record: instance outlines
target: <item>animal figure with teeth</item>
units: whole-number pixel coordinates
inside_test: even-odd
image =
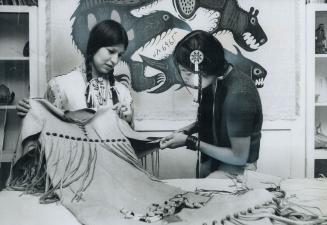
[[[247,51],[254,51],[267,42],[267,37],[259,23],[257,18],[259,11],[251,7],[249,12],[246,11],[239,6],[237,0],[160,0],[156,0],[137,9],[132,10],[131,13],[135,16],[139,17],[160,11],[168,11],[187,22],[191,26],[193,30],[199,29],[207,31],[211,33],[216,33],[220,31],[227,31],[231,32],[236,43],[242,48]],[[205,17],[198,17],[199,12],[203,11],[205,9],[212,14],[217,15],[213,21],[211,17],[207,16],[207,20]],[[204,26],[201,28],[197,27],[200,24]],[[209,28],[207,24],[212,24]]]
[[[249,75],[251,77],[255,84],[257,88],[262,88],[264,85],[264,81],[267,74],[267,71],[259,64],[247,58],[243,55],[238,47],[234,45],[235,48],[237,52],[237,54],[233,54],[233,53],[225,49],[225,56],[226,60],[236,66],[241,71],[245,74]]]
[[[151,68],[154,68],[161,77],[161,84],[156,88],[147,92],[152,93],[161,93],[166,91],[172,87],[172,86],[177,85],[179,89],[185,86],[184,82],[180,76],[178,75],[178,71],[174,63],[172,56],[169,56],[168,58],[160,60],[156,60],[145,56],[141,56],[142,59],[145,65]]]
[[[171,54],[179,40],[192,30],[201,29],[213,33],[225,28],[229,27],[222,22],[234,4],[237,13],[243,12],[243,17],[245,11],[235,6],[235,0],[226,1],[220,0],[216,0],[205,5],[202,0],[196,1],[197,5],[193,15],[185,16],[182,12],[178,0],[124,0],[120,1],[114,0],[81,0],[79,5],[71,18],[75,19],[73,25],[72,35],[74,42],[80,51],[84,54],[89,28],[95,23],[105,19],[114,19],[120,22],[128,31],[130,41],[127,50],[123,56],[123,59],[126,63],[121,71],[115,68],[115,73],[117,80],[129,83],[136,92],[162,93],[166,91],[174,85],[184,85],[180,80],[171,58]],[[239,67],[244,68],[244,72],[252,77],[260,88],[263,85],[264,77],[257,80],[255,74],[261,72],[266,75],[265,71],[260,65],[260,69],[255,69],[254,62],[250,60],[234,60],[234,64],[242,63]],[[250,34],[244,33],[245,41],[250,45],[244,49],[255,47],[249,38],[247,38]],[[267,40],[264,33],[259,25],[264,37],[261,42],[261,45]],[[251,9],[249,14],[257,15],[257,11]],[[209,7],[213,8],[218,11],[210,10]],[[208,9],[202,8],[208,5]],[[232,32],[235,38],[236,32]],[[240,40],[238,44],[242,47]],[[232,5],[227,2],[234,2]]]
[[[178,72],[174,64],[172,57],[169,56],[167,59],[157,60],[153,59],[143,56],[141,56],[143,62],[145,66],[148,66],[157,70],[161,76],[162,81],[162,85],[157,88],[153,90],[149,91],[149,93],[160,93],[165,91],[171,88],[172,86],[177,85],[177,90],[185,86],[184,82],[178,74]],[[264,86],[264,82],[267,72],[261,65],[247,58],[242,54],[237,46],[233,46],[237,49],[237,54],[234,54],[226,49],[224,51],[226,60],[231,63],[235,66],[241,71],[245,74],[251,77],[255,84],[257,88],[261,88]]]

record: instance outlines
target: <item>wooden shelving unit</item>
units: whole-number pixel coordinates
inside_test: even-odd
[[[307,49],[306,53],[307,57],[306,62],[307,71],[306,82],[307,86],[306,90],[307,94],[306,129],[307,144],[306,149],[307,153],[306,170],[307,177],[317,177],[323,174],[323,175],[327,176],[327,153],[327,149],[317,148],[316,135],[317,131],[321,134],[326,136],[326,147],[327,145],[327,45],[324,51],[315,47],[318,39],[316,34],[316,30],[320,24],[324,25],[325,32],[327,32],[327,4],[323,3],[319,4],[307,4],[307,22],[306,26],[307,38]],[[326,54],[315,54],[318,52],[326,52]],[[320,140],[324,138],[321,136]]]
[[[16,109],[16,105],[18,101],[26,97],[37,96],[38,88],[38,78],[37,35],[37,6],[16,6],[12,5],[8,6],[1,5],[0,10],[0,83],[9,88],[15,95],[13,102],[0,102],[0,162],[10,162],[14,151],[16,148],[21,126],[21,119],[17,116]],[[30,50],[26,51],[28,45]]]

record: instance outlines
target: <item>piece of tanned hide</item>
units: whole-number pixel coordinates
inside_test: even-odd
[[[272,195],[264,189],[249,191],[241,195],[236,195],[230,190],[221,195],[214,195],[209,192],[187,192],[183,190],[166,184],[158,180],[142,169],[129,139],[147,140],[147,138],[133,131],[125,121],[121,120],[111,108],[103,109],[94,113],[87,110],[83,111],[65,113],[55,108],[49,103],[43,100],[34,100],[30,99],[31,109],[23,121],[21,137],[23,142],[32,136],[37,136],[40,147],[40,158],[45,158],[45,164],[47,180],[45,187],[45,193],[53,192],[57,194],[62,204],[70,210],[82,224],[91,225],[126,224],[145,224],[141,220],[161,225],[163,218],[168,220],[169,215],[176,214],[176,224],[201,224],[205,221],[209,222],[215,220],[219,221],[229,215],[267,202],[272,200]]]

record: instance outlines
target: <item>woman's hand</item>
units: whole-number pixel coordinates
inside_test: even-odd
[[[193,123],[188,125],[175,131],[174,133],[183,133],[187,135],[190,135],[196,132],[196,124],[195,122]]]
[[[187,140],[187,135],[184,134],[179,132],[175,132],[161,139],[160,143],[160,147],[161,149],[168,148],[173,148],[171,149],[177,148],[183,146],[185,146],[186,138]]]
[[[113,106],[113,110],[115,110],[120,118],[124,120],[129,123],[132,121],[133,113],[133,112],[130,105],[128,105],[124,103],[118,103]]]
[[[17,114],[17,115],[22,118],[26,116],[26,115],[30,109],[29,99],[27,98],[23,98],[25,99],[20,100],[16,106]]]

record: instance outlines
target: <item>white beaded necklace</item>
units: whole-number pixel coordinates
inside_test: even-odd
[[[102,106],[107,104],[107,99],[112,97],[108,89],[108,82],[107,80],[102,78],[103,77],[98,77],[90,80],[87,85],[87,89],[89,89],[87,99],[87,103],[89,104],[94,108],[98,105]]]

